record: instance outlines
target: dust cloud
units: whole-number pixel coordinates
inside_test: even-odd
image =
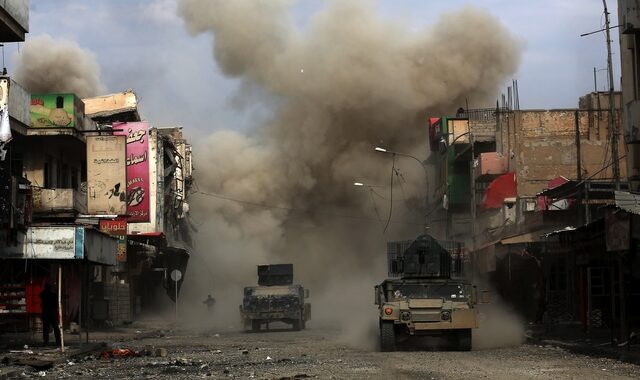
[[[520,316],[513,310],[497,298],[491,304],[478,306],[479,312],[479,328],[473,330],[473,349],[478,350],[503,347],[513,347],[521,345],[525,342],[525,327],[524,322]]]
[[[45,34],[27,39],[20,53],[15,56],[15,71],[12,75],[16,81],[22,85],[26,90],[32,93],[74,93],[81,98],[96,96],[104,92],[104,87],[100,80],[100,67],[93,53],[80,47],[77,43],[65,40],[57,40]]]
[[[177,9],[191,35],[211,34],[213,56],[223,74],[240,81],[240,90],[230,96],[230,103],[243,113],[243,105],[258,102],[271,110],[273,117],[244,134],[230,130],[218,131],[194,145],[196,193],[191,198],[193,218],[198,228],[197,244],[183,289],[185,297],[202,309],[202,301],[209,292],[219,299],[214,323],[238,325],[242,286],[256,284],[256,264],[293,262],[296,281],[311,289],[312,319],[309,326],[340,323],[350,341],[366,343],[369,329],[376,326],[372,286],[385,278],[386,240],[414,239],[423,229],[425,175],[420,164],[397,156],[393,163],[400,174],[394,179],[392,207],[390,186],[392,157],[372,151],[376,144],[424,159],[427,155],[427,116],[449,114],[465,104],[491,105],[501,86],[517,70],[522,46],[493,16],[472,6],[442,15],[433,26],[416,31],[399,20],[388,20],[377,13],[375,1],[328,1],[300,28],[293,18],[294,1],[235,1],[180,0]],[[354,181],[387,186],[378,188],[376,196],[352,185]],[[393,212],[386,234],[383,229],[391,207]]]

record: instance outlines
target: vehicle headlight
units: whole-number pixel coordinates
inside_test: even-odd
[[[411,320],[411,313],[408,311],[402,311],[400,317],[401,320],[406,322]]]
[[[451,312],[448,310],[443,310],[441,313],[441,319],[447,321],[451,319]]]

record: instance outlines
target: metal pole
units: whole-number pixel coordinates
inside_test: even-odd
[[[178,281],[174,281],[175,285],[175,318],[176,328],[177,330],[178,320]]]
[[[614,121],[614,109],[615,105],[614,92],[614,84],[612,64],[611,44],[610,35],[610,25],[609,14],[607,7],[606,0],[603,0],[606,28],[607,58],[607,62],[609,86],[609,115],[608,119],[609,123],[609,130],[611,134],[611,150],[613,162],[613,176],[616,190],[620,190],[620,173],[618,151],[618,128]]]
[[[61,352],[65,352],[63,330],[62,315],[62,265],[59,265],[58,270],[58,326],[60,334],[60,341],[61,347],[60,345]]]

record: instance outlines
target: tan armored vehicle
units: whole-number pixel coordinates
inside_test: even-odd
[[[407,341],[412,336],[429,336],[445,338],[456,345],[461,350],[467,351],[471,349],[472,341],[472,329],[478,327],[478,315],[475,305],[475,287],[461,279],[452,276],[460,266],[448,251],[429,235],[421,235],[415,241],[392,242],[388,243],[389,275],[397,277],[387,279],[375,288],[375,301],[379,308],[380,346],[382,351],[395,351],[399,342]]]
[[[263,325],[268,329],[271,322],[283,322],[291,325],[292,329],[297,331],[305,328],[311,317],[311,305],[305,301],[309,296],[309,290],[298,284],[293,284],[293,264],[288,264],[258,265],[258,286],[244,287],[244,293],[243,302],[240,306],[241,317],[247,331],[259,331]]]

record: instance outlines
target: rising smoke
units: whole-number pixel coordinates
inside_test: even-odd
[[[15,59],[16,72],[12,74],[15,80],[31,93],[74,93],[81,98],[96,96],[104,92],[104,87],[100,80],[100,68],[93,53],[80,47],[77,43],[65,40],[57,40],[46,34],[28,39]]]
[[[385,236],[382,232],[389,208],[389,188],[380,190],[382,198],[353,187],[354,179],[373,184],[390,184],[391,156],[373,154],[373,146],[380,145],[423,158],[427,155],[426,116],[452,113],[467,100],[472,104],[490,105],[504,82],[517,70],[521,47],[499,21],[484,11],[471,7],[445,14],[432,27],[415,32],[401,22],[386,20],[377,13],[374,1],[329,1],[300,29],[293,21],[293,1],[249,1],[180,0],[178,10],[191,34],[212,33],[214,58],[223,73],[241,81],[241,91],[232,95],[237,99],[259,100],[272,109],[273,117],[246,135],[231,131],[216,132],[196,146],[196,185],[200,191],[252,202],[248,204],[203,194],[193,194],[193,215],[199,224],[198,245],[191,262],[191,283],[185,283],[185,294],[201,301],[211,289],[222,299],[220,310],[232,310],[220,320],[237,323],[242,286],[256,283],[255,264],[293,261],[297,280],[312,288],[314,316],[361,323],[361,317],[375,315],[372,286],[385,278],[385,240],[412,239],[422,231],[419,205],[424,196],[424,174],[418,164],[397,158],[396,163],[406,180],[402,188],[394,187],[394,214]],[[341,309],[351,299],[358,308]],[[205,276],[194,276],[198,270]]]

